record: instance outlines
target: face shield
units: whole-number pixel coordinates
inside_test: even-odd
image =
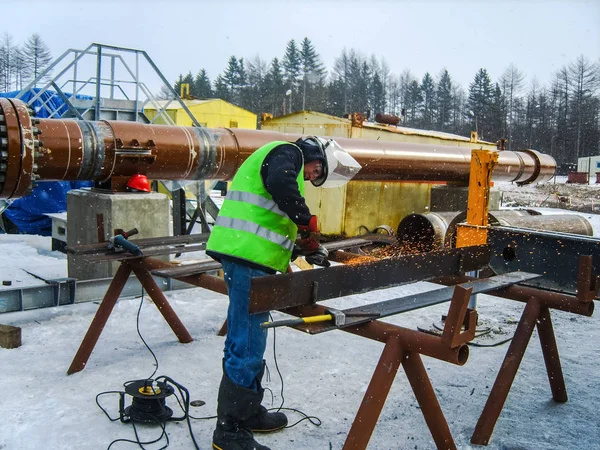
[[[333,188],[342,186],[352,179],[358,172],[361,168],[360,164],[345,150],[333,139],[329,139],[317,138],[321,143],[325,152],[327,163],[327,172],[325,175],[326,179],[320,185],[325,188]]]

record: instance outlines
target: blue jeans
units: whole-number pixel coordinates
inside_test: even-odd
[[[260,328],[260,323],[268,321],[269,316],[268,312],[253,314],[248,314],[251,278],[269,275],[266,272],[223,259],[222,265],[229,296],[229,303],[227,319],[227,335],[224,350],[224,364],[225,372],[234,383],[252,389],[257,389],[256,378],[262,369],[267,339],[267,330]]]

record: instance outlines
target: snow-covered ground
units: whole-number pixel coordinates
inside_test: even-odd
[[[84,371],[67,377],[66,371],[99,305],[95,302],[0,315],[0,323],[22,327],[22,347],[10,350],[0,348],[0,376],[6,393],[0,399],[1,428],[0,449],[106,449],[115,438],[135,439],[131,425],[109,421],[94,401],[98,392],[123,389],[124,381],[145,378],[154,372],[154,360],[136,333],[136,318],[141,298],[120,299]],[[258,441],[274,449],[341,449],[384,345],[339,331],[310,336],[285,327],[270,334],[267,360],[272,379],[264,384],[274,392],[273,405],[298,409],[323,421],[320,427],[304,421],[294,427],[272,435],[258,436]],[[566,404],[553,403],[537,334],[534,334],[488,448],[492,450],[600,449],[599,388],[600,317],[589,318],[551,311],[569,398]],[[223,338],[216,335],[226,315],[227,297],[198,288],[165,294],[195,340],[190,344],[180,344],[153,304],[146,298],[140,312],[140,332],[159,359],[158,375],[167,375],[188,388],[193,400],[203,400],[206,405],[190,410],[194,417],[210,416],[215,413],[217,388],[220,379]],[[471,347],[469,361],[462,367],[422,357],[458,449],[481,448],[470,445],[470,437],[490,391],[509,344],[492,347]],[[369,444],[369,449],[434,449],[434,444],[407,379],[400,369]],[[42,282],[22,271],[22,268],[48,278],[66,276],[66,261],[63,254],[50,251],[50,238],[0,235],[0,280],[13,280],[13,286]],[[481,326],[493,331],[475,341],[484,344],[496,343],[512,336],[524,305],[520,303],[481,295],[478,302]],[[431,283],[419,283],[328,302],[333,306],[346,307],[382,300],[434,288]],[[388,321],[410,328],[432,328],[447,311],[447,304],[392,317]],[[186,423],[168,423],[170,449],[193,449]],[[201,449],[209,449],[215,420],[192,420],[193,432]],[[112,394],[99,398],[112,417],[117,417],[118,395]],[[160,434],[158,427],[138,427],[142,440],[151,440]],[[600,236],[600,215],[582,214],[592,222],[595,236]],[[114,443],[113,449],[137,448],[134,444]],[[290,424],[301,418],[297,413],[289,413]],[[167,402],[179,416],[177,405],[171,397]],[[283,380],[283,385],[275,367],[275,355]],[[283,314],[274,312],[274,318],[284,318]],[[144,447],[159,449],[163,444]]]

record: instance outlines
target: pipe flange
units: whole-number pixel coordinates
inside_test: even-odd
[[[39,139],[34,133],[28,107],[22,100],[0,98],[0,114],[3,118],[3,135],[0,139],[1,175],[4,179],[0,184],[0,198],[17,198],[26,194],[31,188],[31,182],[34,177],[34,169],[38,169],[34,163],[36,144],[39,148]]]
[[[8,162],[8,133],[5,118],[3,114],[1,114],[2,111],[0,110],[0,192],[2,191],[6,179]]]

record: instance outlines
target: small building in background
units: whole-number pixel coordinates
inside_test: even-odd
[[[471,140],[470,138],[450,133],[412,128],[365,121],[362,114],[355,114],[350,118],[343,118],[312,111],[300,111],[273,118],[265,117],[261,125],[261,129],[297,134],[352,138],[371,140],[396,141],[426,144],[437,144],[472,148],[475,143],[477,148],[496,150],[498,144],[477,139]]]
[[[327,189],[316,189],[307,182],[306,193],[307,203],[313,213],[319,216],[321,230],[324,234],[354,236],[373,230],[382,225],[386,225],[396,231],[401,220],[411,214],[445,210],[466,210],[467,187],[457,186],[447,186],[443,183],[433,184],[425,180],[421,182],[387,181],[354,181],[342,187]],[[400,142],[408,142],[422,144],[458,146],[470,149],[482,149],[497,150],[496,143],[479,140],[473,132],[473,139],[449,133],[425,130],[365,121],[363,114],[354,114],[349,118],[342,118],[312,111],[301,111],[274,118],[264,115],[260,129],[286,133]],[[490,205],[493,210],[499,207],[499,194],[493,190]]]
[[[590,156],[586,157],[578,158],[577,169],[577,173],[583,173],[587,174],[587,180],[598,183],[600,180],[600,155],[597,156]]]
[[[201,126],[209,128],[233,128],[256,129],[257,123],[257,115],[247,110],[220,99],[204,99],[200,100],[183,100],[186,106],[194,116]],[[192,120],[182,106],[177,102],[171,101],[166,108],[166,113],[173,121],[174,125],[187,126],[193,126]],[[145,115],[153,122],[157,124],[167,124],[161,116],[154,120],[157,115],[157,110],[164,107],[170,102],[166,100],[162,100],[157,102],[147,103],[144,108]]]

